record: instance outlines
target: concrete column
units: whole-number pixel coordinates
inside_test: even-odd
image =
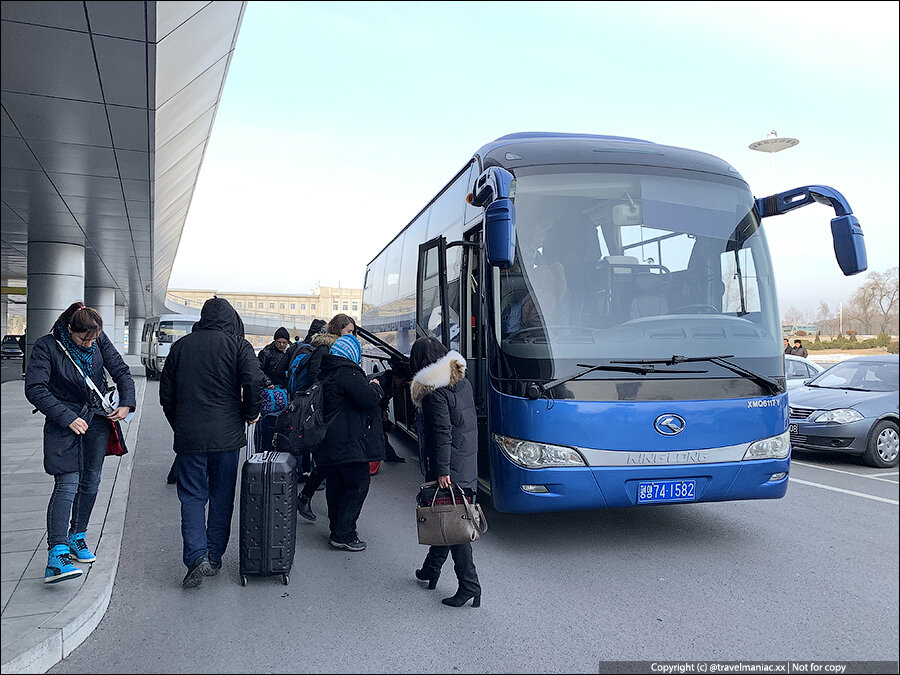
[[[125,331],[125,326],[126,306],[117,304],[115,306],[114,338],[110,336],[113,340],[114,344],[119,352],[124,354],[125,350],[125,343],[124,339]]]
[[[29,241],[27,245],[27,280],[28,298],[26,314],[26,356],[30,355],[31,347],[37,339],[49,332],[58,316],[72,303],[84,299],[84,245],[55,242]]]
[[[0,319],[2,319],[2,326],[0,326],[0,336],[5,336],[8,332],[8,303],[6,296],[2,296],[2,299],[0,299]]]
[[[141,352],[141,340],[146,318],[142,317],[129,316],[128,328],[129,330],[129,346],[128,353],[132,355],[139,355]]]
[[[98,311],[103,319],[103,329],[109,339],[114,341],[115,325],[115,289],[113,288],[86,284],[84,290],[84,301],[85,305]]]

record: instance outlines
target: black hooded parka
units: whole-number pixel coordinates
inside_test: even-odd
[[[212,298],[203,305],[200,321],[195,324],[192,333],[180,339],[172,346],[160,379],[160,402],[166,417],[174,432],[174,449],[176,453],[224,452],[241,448],[246,444],[245,422],[256,418],[260,410],[260,394],[264,377],[252,346],[244,338],[243,323],[231,305],[224,298]]]

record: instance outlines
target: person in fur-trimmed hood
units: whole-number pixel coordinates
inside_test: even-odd
[[[436,337],[419,338],[413,345],[410,354],[410,367],[415,374],[410,386],[412,401],[417,406],[420,452],[424,455],[426,481],[437,481],[441,488],[448,488],[452,482],[461,488],[469,500],[474,502],[477,488],[477,423],[472,385],[465,376],[466,361],[457,351],[449,351]],[[431,546],[421,569],[416,571],[417,579],[428,582],[428,589],[434,589],[448,555],[452,555],[458,582],[458,589],[453,597],[442,599],[443,604],[460,607],[473,598],[473,607],[480,606],[481,588],[474,563],[471,543],[450,546]]]

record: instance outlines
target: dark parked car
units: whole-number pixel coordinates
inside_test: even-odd
[[[861,456],[868,465],[876,467],[896,467],[898,463],[898,363],[898,355],[854,357],[833,366],[803,386],[791,389],[789,402],[790,410],[789,426],[791,442],[794,448],[842,452]]]
[[[0,353],[3,359],[12,358],[23,357],[23,352],[18,341],[23,336],[13,335],[7,335],[2,338],[2,344],[0,344]]]

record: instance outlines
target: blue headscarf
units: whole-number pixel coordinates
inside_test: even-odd
[[[361,347],[357,337],[351,334],[346,334],[336,340],[330,350],[330,354],[332,354],[346,358],[358,365],[361,363]]]

